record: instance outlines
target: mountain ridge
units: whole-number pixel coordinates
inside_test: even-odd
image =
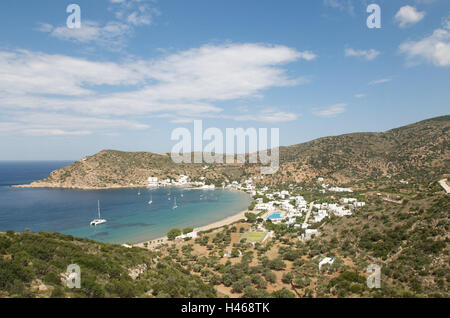
[[[137,187],[147,186],[147,177],[152,176],[160,178],[175,178],[181,174],[189,175],[193,181],[203,177],[210,183],[221,184],[225,179],[242,181],[250,177],[260,177],[257,182],[267,185],[277,185],[285,183],[308,183],[320,176],[327,182],[342,184],[366,182],[393,178],[397,179],[404,178],[420,181],[430,181],[449,173],[450,162],[449,141],[450,115],[445,115],[380,132],[363,132],[324,137],[296,145],[280,147],[280,169],[276,174],[261,176],[259,164],[208,164],[209,168],[204,171],[203,164],[175,164],[168,153],[160,154],[145,152],[126,152],[115,150],[103,150],[93,156],[89,156],[61,169],[52,172],[49,177],[20,187],[37,187],[95,189]]]

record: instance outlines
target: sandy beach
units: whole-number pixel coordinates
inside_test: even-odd
[[[236,222],[242,219],[245,219],[245,215],[248,211],[247,209],[245,210],[221,220],[201,227],[195,228],[194,231],[197,232],[206,231],[226,226]],[[136,247],[146,248],[144,244],[147,243],[147,248],[152,248],[165,243],[169,242],[166,236],[147,241],[132,245]]]

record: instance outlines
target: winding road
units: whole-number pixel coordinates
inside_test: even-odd
[[[305,219],[304,224],[308,224],[307,223],[309,219],[310,215],[311,214],[314,203],[314,201],[310,203],[310,206]]]

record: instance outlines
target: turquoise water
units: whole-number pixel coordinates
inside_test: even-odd
[[[0,162],[0,231],[12,230],[21,232],[28,228],[35,232],[47,231],[58,232],[105,242],[118,243],[135,243],[164,236],[171,228],[197,227],[206,225],[220,220],[244,210],[250,203],[250,197],[243,193],[220,190],[192,190],[177,188],[167,188],[150,190],[145,188],[140,189],[141,195],[138,195],[138,189],[122,189],[91,191],[56,189],[22,189],[10,188],[9,185],[27,183],[47,175],[51,171],[67,164],[67,162],[24,163],[10,163]],[[90,221],[97,217],[97,199],[101,202],[102,218],[106,219],[108,223],[95,227],[89,227]],[[175,197],[178,208],[173,210]],[[152,205],[147,204],[151,196],[153,201]]]

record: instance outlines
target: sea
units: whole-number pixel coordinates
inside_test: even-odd
[[[35,232],[57,232],[109,243],[138,243],[165,236],[171,228],[199,227],[216,222],[245,210],[251,202],[249,195],[240,192],[224,190],[205,190],[169,187],[153,189],[144,188],[100,190],[76,190],[60,189],[12,188],[11,185],[26,184],[47,177],[51,171],[61,168],[71,163],[66,161],[17,162],[0,162],[0,232],[11,230],[18,232],[30,231]],[[101,219],[106,219],[107,223],[97,226],[90,226],[90,222],[98,217],[98,202],[100,202]]]

